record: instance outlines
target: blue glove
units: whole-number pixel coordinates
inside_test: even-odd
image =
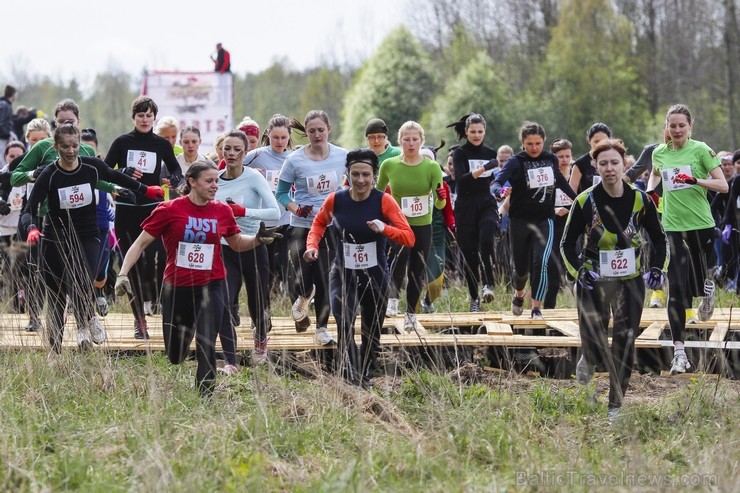
[[[726,224],[721,234],[721,240],[723,244],[728,245],[729,245],[731,236],[732,228],[730,224]]]
[[[589,270],[585,267],[581,267],[578,272],[578,283],[584,288],[588,290],[593,290],[596,281],[600,280],[600,276],[598,273]]]
[[[646,287],[650,289],[654,290],[658,289],[663,286],[665,277],[663,272],[659,269],[654,267],[650,269],[650,271],[644,274],[643,277]]]

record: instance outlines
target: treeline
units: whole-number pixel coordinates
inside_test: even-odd
[[[732,150],[740,146],[740,115],[738,89],[740,78],[740,34],[737,0],[520,0],[511,3],[492,0],[406,0],[406,26],[393,30],[360,68],[338,64],[299,71],[280,59],[262,73],[235,75],[235,120],[249,114],[263,125],[274,112],[302,118],[309,109],[325,108],[333,118],[333,140],[346,148],[362,144],[364,124],[370,117],[383,117],[392,130],[408,119],[419,120],[427,130],[427,142],[435,145],[442,137],[450,144],[455,136],[444,126],[468,111],[481,112],[488,120],[487,144],[497,146],[505,143],[516,147],[518,128],[524,119],[539,121],[548,130],[548,140],[563,137],[572,140],[578,153],[586,150],[584,132],[594,121],[605,121],[636,155],[645,143],[658,141],[666,107],[678,101],[689,105],[697,118],[693,136],[708,143],[716,150]],[[124,73],[98,74],[90,95],[83,97],[74,81],[63,86],[50,80],[31,80],[22,89],[18,104],[34,105],[49,111],[60,97],[73,97],[81,103],[83,126],[94,126],[100,133],[104,150],[114,137],[131,129],[128,106],[137,93],[135,77]]]

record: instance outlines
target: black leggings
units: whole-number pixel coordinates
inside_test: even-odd
[[[133,315],[138,320],[144,320],[143,301],[158,301],[158,295],[161,288],[164,269],[166,262],[166,256],[161,238],[157,238],[145,249],[141,257],[130,270],[129,274],[133,295],[129,300]],[[117,208],[115,223],[115,230],[123,257],[142,231],[141,224],[154,209],[154,207],[144,206],[121,206]]]
[[[61,351],[64,328],[64,314],[68,296],[71,302],[71,310],[75,317],[78,330],[82,330],[85,325],[89,324],[94,315],[94,300],[93,281],[96,271],[99,247],[99,239],[94,237],[84,238],[69,235],[58,242],[43,238],[41,244],[41,256],[43,263],[43,273],[49,300],[49,306],[47,311],[46,334],[52,350],[58,353]]]
[[[496,202],[491,195],[484,197],[458,197],[455,206],[456,233],[457,241],[462,253],[464,261],[465,276],[470,296],[473,300],[478,298],[478,290],[481,279],[480,273],[482,265],[483,277],[483,284],[493,288],[496,282],[494,274],[494,238],[498,229],[498,215]]]
[[[620,281],[598,281],[592,291],[577,285],[577,292],[579,328],[584,359],[593,367],[602,362],[610,374],[609,408],[620,407],[628,387],[633,367],[636,340],[644,302],[645,289],[643,279],[639,276],[632,279]],[[610,311],[613,315],[613,334],[611,351],[609,348],[607,336]]]
[[[542,301],[547,291],[548,283],[548,277],[547,270],[550,256],[554,245],[553,220],[549,219],[534,221],[517,218],[510,218],[510,237],[514,268],[513,277],[513,283],[515,290],[521,291],[525,288],[527,280],[530,279],[530,284],[532,299],[538,301]]]
[[[316,315],[316,328],[327,327],[330,315],[329,294],[329,272],[335,253],[332,239],[330,234],[325,235],[319,244],[319,256],[318,261],[309,263],[302,258],[306,248],[306,240],[310,229],[299,227],[290,227],[289,232],[289,251],[293,288],[296,295],[307,297],[311,293],[312,285],[316,288],[314,300],[314,307]]]
[[[563,235],[567,216],[557,216],[553,219],[554,229],[554,237],[553,248],[549,259],[549,263],[547,268],[548,280],[548,285],[543,305],[544,309],[554,309],[556,306],[557,297],[561,289],[566,283],[566,269],[561,254],[559,246]]]
[[[330,274],[331,309],[338,326],[338,359],[337,364],[340,374],[350,383],[359,385],[376,366],[377,355],[380,349],[380,336],[386,309],[388,280],[386,274],[378,267],[364,271],[344,269],[335,264]],[[362,351],[355,342],[355,323],[358,305],[360,307]]]
[[[254,338],[256,342],[264,342],[267,338],[267,333],[270,329],[270,317],[268,304],[269,294],[269,276],[268,251],[266,245],[261,245],[251,250],[244,252],[236,252],[226,245],[222,245],[223,258],[227,273],[226,280],[227,299],[233,301],[239,294],[243,279],[246,289],[248,298],[247,303],[251,319],[255,327]],[[219,329],[219,337],[225,358],[228,364],[236,365],[236,335],[231,314],[231,306],[229,302],[224,308],[224,312]]]
[[[281,225],[277,231],[285,236],[278,240],[273,241],[270,245],[267,246],[269,266],[269,279],[268,286],[272,290],[276,282],[286,282],[288,279],[288,267],[289,263],[288,250],[288,240],[287,233],[289,225]],[[268,295],[268,303],[271,301]]]
[[[665,232],[669,242],[670,258],[667,275],[668,279],[668,298],[667,305],[668,319],[673,341],[684,341],[684,335],[686,320],[686,309],[692,308],[692,298],[704,296],[704,282],[707,277],[709,263],[708,258],[713,253],[714,231],[712,227],[706,229],[683,232]]]
[[[390,261],[392,276],[390,291],[390,298],[398,298],[405,277],[408,278],[406,293],[407,304],[406,313],[417,313],[422,290],[424,285],[426,261],[431,246],[432,226],[430,224],[422,226],[410,226],[415,236],[415,245],[410,248],[401,246],[395,243],[391,243],[390,254]]]
[[[210,394],[214,387],[216,371],[216,354],[215,345],[217,329],[221,324],[221,319],[226,301],[225,280],[217,280],[203,286],[190,286],[176,287],[165,283],[162,292],[162,318],[165,350],[171,364],[181,364],[190,352],[190,345],[195,335],[197,368],[196,373],[196,386],[201,394]]]

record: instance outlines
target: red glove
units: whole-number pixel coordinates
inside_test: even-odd
[[[312,213],[313,209],[313,205],[303,205],[302,207],[300,204],[295,214],[296,216],[306,218]]]
[[[246,214],[246,208],[241,205],[236,203],[232,201],[227,200],[227,204],[231,209],[235,217],[244,217]]]
[[[164,192],[161,186],[148,186],[145,192],[146,197],[152,200],[159,201],[164,198]]]
[[[440,200],[445,200],[449,199],[449,192],[442,186],[441,186],[436,189],[437,198]]]
[[[680,173],[675,176],[675,181],[679,183],[683,183],[687,184],[694,185],[697,183],[697,179],[684,173]]]
[[[27,239],[27,243],[30,245],[34,245],[34,244],[38,243],[39,239],[40,239],[41,235],[40,231],[36,228],[34,227],[28,231]]]
[[[650,190],[646,192],[647,194],[651,199],[654,203],[657,208],[660,200],[660,196],[654,191],[656,190]]]

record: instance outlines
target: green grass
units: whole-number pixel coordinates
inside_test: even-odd
[[[384,377],[371,393],[347,386],[330,376],[304,377],[278,369],[245,369],[236,377],[224,380],[211,400],[202,400],[193,389],[193,364],[171,367],[161,354],[132,358],[110,358],[100,352],[66,352],[55,360],[36,352],[5,352],[0,355],[5,372],[0,391],[0,488],[4,491],[256,491],[448,491],[553,490],[535,481],[556,481],[555,473],[568,475],[572,491],[591,491],[579,482],[594,478],[587,474],[641,474],[677,477],[705,473],[723,491],[737,491],[740,430],[737,413],[740,397],[739,383],[707,375],[679,380],[637,375],[636,389],[627,399],[623,420],[610,428],[605,417],[605,380],[597,378],[600,404],[590,402],[594,387],[583,388],[572,382],[497,375],[476,368],[474,381],[461,382],[454,371],[447,374],[418,369],[399,377]]]

